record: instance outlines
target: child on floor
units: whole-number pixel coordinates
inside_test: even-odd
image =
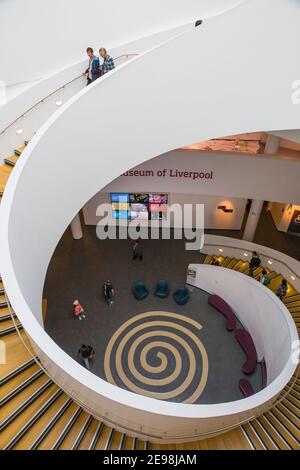
[[[87,318],[86,317],[84,313],[84,309],[83,308],[80,304],[78,300],[74,300],[73,305],[73,312],[75,316],[75,318],[78,318],[80,320]]]

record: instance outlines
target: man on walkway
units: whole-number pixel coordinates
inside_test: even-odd
[[[100,48],[99,51],[99,53],[103,60],[103,64],[101,66],[102,75],[103,75],[114,69],[115,67],[114,61],[112,57],[108,54],[106,49],[104,48]]]
[[[89,58],[89,66],[86,70],[85,73],[87,76],[87,85],[88,85],[98,78],[99,78],[101,74],[99,57],[95,56],[94,53],[93,49],[89,46],[86,51]]]
[[[259,254],[255,251],[253,251],[253,254],[249,264],[249,271],[248,275],[251,277],[253,277],[255,269],[259,267],[261,263],[261,260]]]

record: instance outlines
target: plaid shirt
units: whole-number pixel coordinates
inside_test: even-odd
[[[102,65],[102,70],[103,74],[105,74],[110,71],[114,69],[115,67],[114,61],[112,57],[108,55],[107,55],[104,60],[104,61]]]

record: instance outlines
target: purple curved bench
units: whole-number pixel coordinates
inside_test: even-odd
[[[235,336],[240,345],[244,351],[247,357],[247,359],[243,366],[243,372],[246,374],[252,374],[255,370],[257,362],[257,354],[255,346],[251,336],[247,331],[243,329],[236,330]]]
[[[253,388],[251,384],[248,380],[244,379],[241,379],[239,382],[239,387],[243,394],[245,398],[249,397],[254,394],[254,392]]]
[[[208,299],[208,303],[222,314],[226,318],[227,322],[226,327],[228,331],[234,331],[236,327],[236,318],[230,306],[220,297],[216,295],[210,295]]]

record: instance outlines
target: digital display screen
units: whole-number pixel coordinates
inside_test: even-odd
[[[151,212],[151,220],[162,220],[166,221],[167,219],[167,212]]]
[[[168,207],[167,204],[149,204],[149,211],[152,212],[167,212]]]
[[[123,202],[113,202],[112,205],[112,209],[116,211],[118,210],[120,211],[129,210],[129,203]]]
[[[142,203],[147,204],[149,200],[149,195],[147,194],[130,194],[129,196],[130,198],[130,202],[133,203]]]
[[[164,194],[149,194],[149,203],[166,204],[168,203],[168,195]]]
[[[129,218],[129,211],[128,211],[116,210],[118,211],[113,211],[113,218],[119,220],[123,219],[124,220],[128,220]]]
[[[144,204],[140,204],[134,203],[130,206],[131,211],[142,212],[148,212],[148,205]]]
[[[122,203],[128,203],[129,201],[129,194],[127,193],[111,193],[111,202]]]
[[[110,195],[112,207],[113,218],[117,220],[167,220],[168,202],[168,194],[157,194],[153,193],[149,194],[141,193],[111,193]]]
[[[149,214],[148,212],[144,212],[132,211],[130,213],[130,219],[133,220],[149,220]]]

